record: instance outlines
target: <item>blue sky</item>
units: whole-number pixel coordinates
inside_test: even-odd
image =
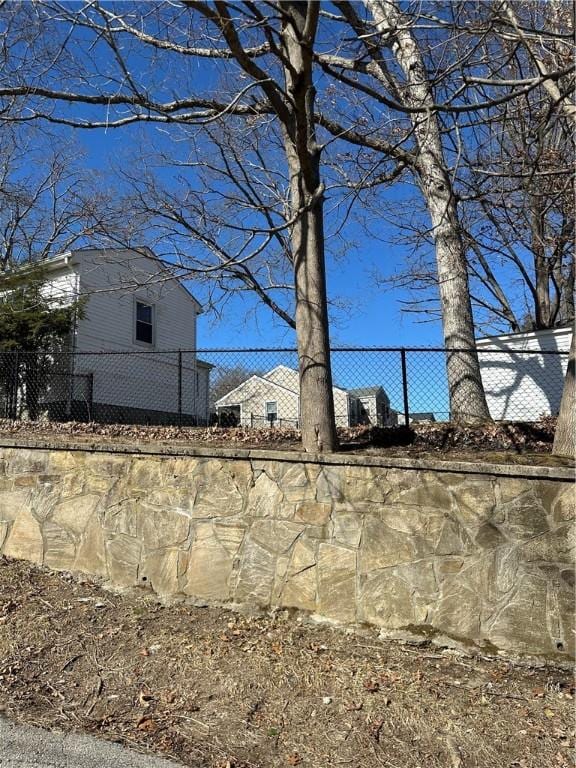
[[[354,223],[349,224],[348,236],[355,245],[348,254],[335,260],[330,257],[330,237],[327,242],[327,278],[329,298],[345,304],[347,309],[335,311],[331,329],[332,346],[414,346],[441,345],[442,341],[440,322],[418,322],[416,316],[401,311],[401,301],[407,299],[407,291],[396,288],[384,288],[376,286],[373,275],[374,269],[388,276],[410,255],[403,247],[383,242],[394,234],[389,225],[382,221],[378,234],[381,239],[373,240]],[[209,310],[199,319],[198,336],[200,346],[205,348],[236,347],[288,346],[294,345],[294,333],[277,319],[250,294],[231,298],[221,311],[221,316]],[[76,139],[86,151],[87,164],[106,178],[107,168],[112,163],[121,163],[123,155],[133,148],[136,132],[126,128],[117,130],[76,131]],[[192,281],[188,285],[201,303],[207,299],[207,288]],[[389,205],[394,211],[394,191],[387,196]]]

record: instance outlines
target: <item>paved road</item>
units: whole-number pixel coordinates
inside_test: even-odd
[[[0,768],[177,768],[177,763],[139,754],[118,745],[94,737],[58,732],[52,732],[29,726],[14,724],[0,716]]]

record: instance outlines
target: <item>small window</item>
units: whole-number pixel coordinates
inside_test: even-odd
[[[149,344],[153,344],[153,306],[139,301],[136,301],[136,324],[135,335],[136,341]]]
[[[277,401],[267,401],[265,405],[266,411],[266,418],[268,422],[272,423],[277,420]]]

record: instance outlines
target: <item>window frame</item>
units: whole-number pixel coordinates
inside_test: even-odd
[[[156,338],[156,308],[154,303],[139,297],[134,297],[133,324],[133,338],[134,344],[141,345],[150,348],[155,346]],[[138,323],[142,323],[146,325],[150,325],[151,331],[151,341],[146,341],[138,338]],[[139,304],[145,307],[149,307],[151,311],[151,320],[150,324],[138,319],[138,306]]]
[[[275,423],[278,419],[278,400],[271,400],[269,401],[265,401],[265,419],[267,423]],[[269,414],[268,407],[271,403],[275,405],[274,418],[272,419],[269,418],[271,414]]]

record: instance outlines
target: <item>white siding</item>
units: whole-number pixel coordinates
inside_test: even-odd
[[[177,413],[179,405],[179,362],[177,353],[159,354],[165,349],[195,349],[198,304],[175,279],[167,279],[160,264],[153,258],[127,251],[82,250],[73,252],[68,266],[51,275],[49,291],[56,297],[77,291],[87,297],[82,316],[77,323],[73,350],[80,353],[75,360],[75,373],[93,374],[93,402],[97,404],[172,413]],[[197,368],[194,354],[183,354],[180,397],[183,415],[196,416],[203,422],[208,418],[207,391],[208,370]],[[137,299],[154,306],[154,338],[152,346],[135,340],[135,307]],[[130,352],[139,354],[85,354],[97,352]]]
[[[507,335],[482,339],[477,342],[482,379],[491,416],[497,420],[516,420],[535,421],[544,415],[554,415],[558,413],[568,359],[567,355],[512,354],[483,352],[486,347],[519,353],[530,350],[541,351],[569,351],[572,331],[569,327],[551,330]]]
[[[196,349],[196,319],[197,311],[194,300],[175,279],[167,279],[168,275],[163,272],[161,264],[153,259],[133,252],[122,251],[74,251],[73,261],[79,271],[81,292],[90,296],[84,318],[78,323],[77,348],[82,351],[119,350],[147,351],[151,349]],[[155,336],[153,346],[135,342],[135,303],[137,299],[153,304],[155,309]]]
[[[79,277],[76,271],[71,266],[67,268],[65,266],[61,271],[48,275],[45,282],[41,288],[41,293],[45,298],[49,300],[53,299],[57,304],[68,305],[77,299],[79,288]]]
[[[296,426],[299,418],[299,398],[298,394],[267,380],[266,377],[253,376],[217,401],[215,405],[219,409],[234,405],[241,405],[241,425],[246,426],[262,426],[266,424],[266,402],[277,402],[277,426]]]
[[[294,425],[299,419],[299,376],[297,370],[282,365],[261,376],[253,376],[241,385],[223,397],[215,404],[217,408],[234,405],[241,405],[241,421],[243,425],[258,425],[266,422],[266,402],[277,401],[277,424],[285,420],[286,426],[290,424]],[[338,388],[333,388],[336,424],[340,426],[346,426],[350,425],[349,396],[346,391]]]

